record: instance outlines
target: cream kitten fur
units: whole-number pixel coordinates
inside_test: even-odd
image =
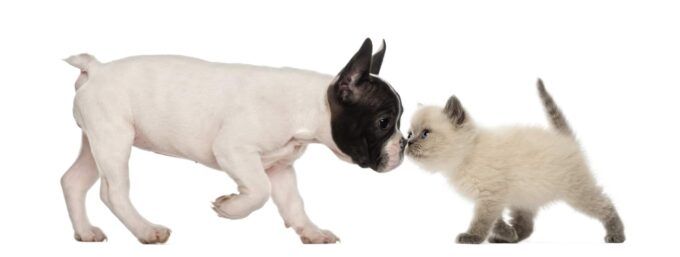
[[[454,95],[449,99],[445,108],[426,106],[418,109],[413,118],[406,154],[424,169],[443,173],[458,192],[476,202],[474,218],[468,230],[457,237],[458,243],[482,243],[491,232],[490,243],[516,243],[530,236],[533,230],[533,219],[540,207],[552,201],[563,200],[577,210],[600,220],[604,225],[607,233],[604,241],[610,243],[619,243],[625,240],[623,225],[612,203],[597,184],[590,171],[579,145],[561,112],[539,79],[538,84],[539,93],[554,130],[531,127],[513,127],[493,129],[477,128]],[[502,213],[507,207],[510,211],[511,219],[508,224],[502,218]]]

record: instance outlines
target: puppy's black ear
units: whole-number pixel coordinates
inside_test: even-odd
[[[379,74],[380,70],[382,64],[386,49],[386,43],[384,39],[383,39],[380,47],[378,51],[374,54],[372,58],[371,69],[370,73],[377,75]]]
[[[334,85],[338,99],[343,103],[350,104],[356,102],[360,97],[365,88],[370,83],[363,83],[370,77],[372,46],[372,42],[368,37],[359,49],[349,62],[336,77]]]
[[[466,113],[461,104],[461,103],[456,96],[451,96],[447,102],[443,110],[444,114],[449,118],[454,125],[459,126],[463,124],[466,120]]]

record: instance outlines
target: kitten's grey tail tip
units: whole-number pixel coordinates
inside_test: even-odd
[[[543,80],[539,77],[538,79],[537,77],[537,87],[540,89],[538,90],[545,91],[545,88]]]
[[[562,112],[556,104],[553,99],[546,89],[543,81],[540,77],[537,80],[537,88],[545,110],[547,116],[553,127],[560,132],[567,135],[574,135],[567,121]]]

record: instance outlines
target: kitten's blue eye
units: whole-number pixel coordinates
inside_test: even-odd
[[[422,138],[420,139],[426,139],[429,135],[430,131],[428,129],[424,129],[426,130],[423,130],[420,137]]]

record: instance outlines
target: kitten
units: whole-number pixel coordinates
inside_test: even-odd
[[[466,232],[459,235],[456,239],[458,243],[482,243],[491,230],[492,234],[488,241],[492,243],[516,243],[529,237],[533,230],[533,220],[540,207],[555,200],[563,200],[577,210],[600,220],[606,229],[605,243],[622,243],[625,239],[623,225],[612,202],[602,191],[591,174],[580,147],[563,115],[539,78],[538,91],[554,130],[528,127],[516,127],[497,129],[484,129],[476,127],[455,96],[450,98],[443,109],[433,106],[421,107],[414,115],[408,139],[406,154],[424,169],[441,172],[448,177],[455,189],[463,195],[474,200],[476,204],[474,218]],[[507,223],[501,218],[504,208],[509,208],[512,219]]]

